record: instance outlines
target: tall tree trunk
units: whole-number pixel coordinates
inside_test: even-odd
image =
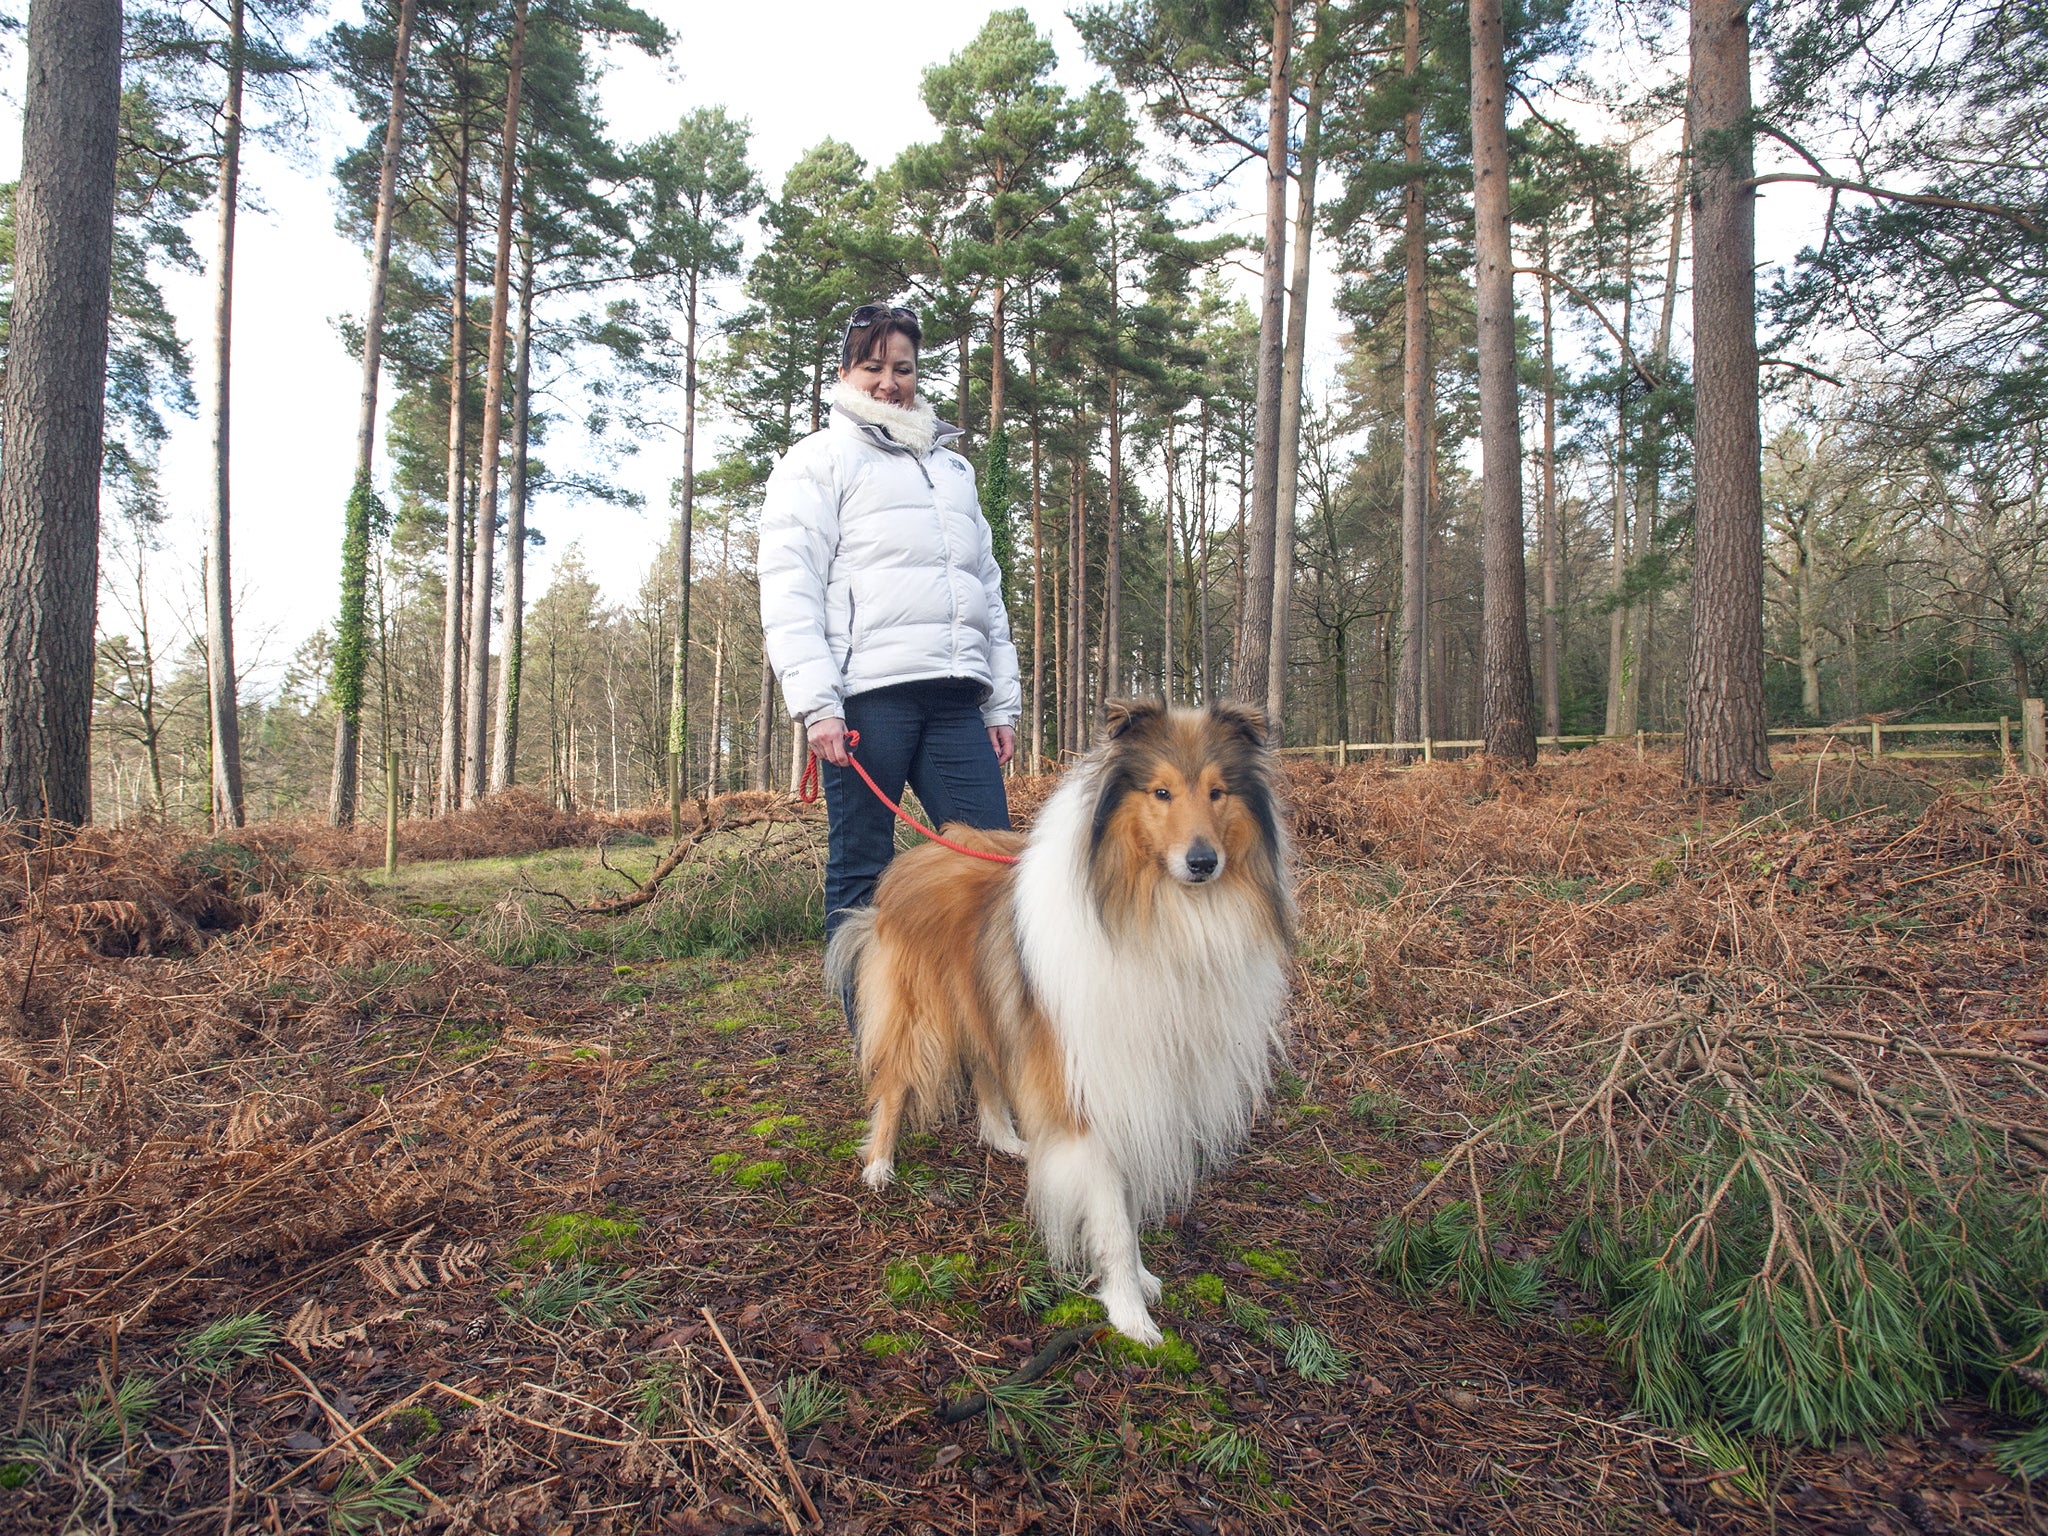
[[[213,490],[207,534],[206,630],[213,820],[215,830],[242,826],[244,819],[236,676],[233,650],[230,475],[231,364],[233,277],[242,117],[245,0],[231,0],[219,180],[220,216],[215,282],[215,370],[212,406]]]
[[[1695,425],[1696,528],[1684,766],[1688,783],[1731,788],[1770,778],[1764,686],[1761,454],[1755,328],[1755,247],[1749,27],[1746,0],[1695,0],[1691,14],[1690,118],[1693,146]]]
[[[1162,699],[1170,705],[1174,697],[1173,678],[1174,524],[1177,474],[1175,416],[1169,415],[1165,421],[1164,552],[1164,594],[1162,606],[1163,627],[1160,669]]]
[[[1556,492],[1556,389],[1550,244],[1548,228],[1544,228],[1541,258],[1543,374],[1543,441],[1541,505],[1542,612],[1540,624],[1544,734],[1553,737],[1562,735],[1560,676],[1561,656],[1559,616],[1561,559]]]
[[[989,434],[992,439],[1001,431],[1004,417],[1006,386],[1006,374],[1004,354],[1007,286],[999,273],[994,279],[990,314],[991,362],[989,418]]]
[[[1032,604],[1033,608],[1031,730],[1027,771],[1035,775],[1042,771],[1042,752],[1044,741],[1044,606],[1042,438],[1036,352],[1035,293],[1028,290],[1026,349],[1031,387],[1030,400],[1031,500],[1032,532]]]
[[[470,147],[466,127],[460,138],[453,233],[453,272],[451,300],[447,498],[443,632],[439,810],[444,814],[463,804],[462,766],[463,647],[464,531],[467,507],[466,486],[467,260],[468,255]]]
[[[1470,9],[1476,275],[1475,288],[1482,455],[1482,561],[1481,731],[1488,754],[1517,765],[1533,764],[1536,753],[1527,622],[1519,403],[1517,377],[1502,0],[1473,0]]]
[[[749,788],[765,791],[772,787],[773,711],[774,676],[764,642],[759,671],[756,715],[754,725],[754,749],[749,778]]]
[[[682,474],[680,479],[678,572],[679,614],[673,661],[673,692],[668,739],[671,836],[681,836],[681,800],[688,773],[689,634],[693,575],[694,493],[694,435],[697,385],[696,364],[699,284],[694,270],[688,278],[685,323],[685,413]]]
[[[1201,690],[1201,702],[1208,703],[1214,696],[1209,609],[1211,535],[1209,525],[1209,458],[1210,408],[1207,398],[1201,402],[1201,442],[1197,499],[1197,522],[1201,548],[1199,556],[1200,574],[1199,605]]]
[[[494,792],[508,788],[515,781],[523,655],[523,594],[530,417],[530,392],[534,291],[534,247],[530,232],[521,238],[520,312],[512,428],[513,457],[508,504],[504,590],[504,635],[498,681],[490,788]]]
[[[965,320],[957,342],[958,358],[958,386],[956,398],[958,426],[961,433],[960,446],[964,448],[968,440],[971,397],[970,378],[971,344],[971,322]]]
[[[1103,572],[1103,615],[1098,662],[1099,682],[1094,721],[1099,722],[1110,698],[1122,692],[1121,675],[1122,649],[1122,482],[1120,372],[1112,367],[1109,379],[1108,418],[1108,499]]]
[[[332,689],[337,715],[329,810],[331,826],[352,827],[356,815],[361,704],[367,645],[365,614],[367,570],[375,502],[371,484],[396,173],[403,135],[403,111],[415,0],[401,0],[396,24],[391,87],[373,235],[370,290],[365,321],[355,477],[347,507],[342,560],[342,582]]]
[[[1233,683],[1238,698],[1263,706],[1268,694],[1272,634],[1285,314],[1289,108],[1292,43],[1292,0],[1275,0],[1268,89],[1265,244],[1260,312],[1252,502]]]
[[[1623,356],[1615,391],[1616,432],[1613,503],[1613,534],[1611,555],[1612,601],[1609,617],[1609,663],[1606,735],[1631,736],[1638,727],[1632,707],[1635,660],[1628,649],[1632,632],[1629,607],[1622,600],[1631,553],[1628,486],[1629,396],[1635,381],[1627,362],[1633,354],[1634,255],[1632,210],[1625,205],[1622,211],[1623,227],[1621,336]]]
[[[1429,562],[1429,334],[1426,227],[1420,104],[1411,109],[1404,120],[1404,158],[1411,171],[1404,192],[1404,290],[1402,559],[1400,649],[1394,728],[1397,741],[1419,742],[1430,728],[1427,716],[1429,619],[1428,614]],[[1421,39],[1419,0],[1405,0],[1403,73],[1411,92],[1419,90]]]
[[[514,201],[518,170],[519,123],[527,13],[527,0],[515,0],[513,27],[508,56],[504,121],[501,136],[492,304],[487,347],[479,487],[473,545],[465,723],[467,741],[465,779],[472,794],[482,794],[487,783],[489,738],[491,605],[500,473],[501,428],[510,312]]]
[[[1318,65],[1311,82],[1296,165],[1297,191],[1292,272],[1288,291],[1280,402],[1272,614],[1270,618],[1270,664],[1265,703],[1269,726],[1276,740],[1282,738],[1289,648],[1288,641],[1295,554],[1297,500],[1306,337],[1321,123],[1324,101],[1324,69]]]
[[[0,678],[0,819],[83,824],[91,811],[90,743],[98,562],[98,502],[102,461],[115,172],[121,83],[121,8],[117,0],[32,0],[28,15],[21,170],[15,194],[14,287],[0,426]]]
[[[1087,647],[1086,639],[1087,575],[1086,454],[1082,445],[1086,442],[1084,413],[1076,412],[1076,452],[1073,471],[1074,504],[1070,564],[1070,608],[1069,667],[1071,674],[1069,693],[1070,727],[1068,749],[1077,752],[1085,750],[1089,717]]]

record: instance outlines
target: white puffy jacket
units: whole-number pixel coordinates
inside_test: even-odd
[[[1019,673],[987,522],[980,511],[972,465],[945,444],[960,433],[934,418],[928,405],[894,407],[843,384],[834,389],[831,423],[793,446],[769,476],[758,544],[763,635],[790,714],[808,724],[843,714],[845,697],[892,684],[948,678],[970,679],[984,686],[981,714],[987,726],[1013,725],[1020,713]]]

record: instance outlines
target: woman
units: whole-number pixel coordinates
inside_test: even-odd
[[[867,905],[894,849],[894,819],[852,769],[849,733],[859,733],[859,761],[891,800],[909,783],[936,826],[953,821],[984,828],[1010,827],[1000,768],[1013,757],[1020,702],[1017,659],[1001,594],[1001,578],[970,463],[947,445],[961,433],[938,419],[916,390],[921,329],[912,310],[870,304],[852,312],[828,425],[792,447],[768,481],[760,535],[759,580],[764,637],[790,713],[805,724],[811,750],[819,760],[830,826],[825,891],[828,938],[848,911]]]

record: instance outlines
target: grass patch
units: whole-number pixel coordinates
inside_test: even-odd
[[[965,1253],[946,1253],[938,1255],[891,1261],[884,1267],[883,1290],[890,1301],[902,1307],[950,1302],[975,1278],[973,1261]]]
[[[587,1263],[614,1256],[626,1248],[642,1230],[643,1222],[632,1213],[618,1210],[602,1216],[585,1213],[563,1213],[533,1217],[514,1249],[514,1262],[524,1266],[546,1265],[559,1267]]]
[[[646,1280],[622,1277],[597,1265],[577,1264],[505,1289],[500,1294],[501,1303],[509,1314],[545,1326],[562,1324],[581,1314],[590,1320],[608,1322],[617,1317],[637,1317],[645,1314]]]
[[[1192,1348],[1172,1329],[1162,1329],[1162,1342],[1157,1345],[1143,1345],[1114,1332],[1106,1334],[1099,1342],[1104,1358],[1121,1365],[1132,1365],[1175,1377],[1191,1376],[1198,1368],[1200,1362]]]
[[[911,1354],[920,1347],[921,1341],[918,1336],[900,1332],[876,1332],[863,1339],[860,1347],[868,1356],[879,1361],[890,1360]]]

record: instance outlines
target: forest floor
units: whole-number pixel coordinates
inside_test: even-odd
[[[2048,1530],[2048,1513],[1993,1454],[2022,1424],[1967,1398],[1894,1433],[1820,1446],[1697,1442],[1633,1413],[1592,1299],[1565,1288],[1511,1323],[1379,1277],[1376,1236],[1487,1109],[1493,1067],[1589,1021],[1657,1013],[1702,976],[1754,997],[1778,968],[1814,993],[1821,957],[1856,950],[1865,990],[1826,1004],[1878,1036],[1891,996],[1915,998],[1917,1038],[2027,1054],[2046,1040],[2040,785],[1944,785],[1898,771],[1794,762],[1764,795],[1711,804],[1682,793],[1670,764],[1600,751],[1511,776],[1468,762],[1413,771],[1294,769],[1305,922],[1290,1065],[1250,1147],[1146,1253],[1167,1286],[1168,1347],[1144,1354],[1102,1337],[956,1424],[938,1410],[1014,1371],[1089,1309],[1048,1276],[1022,1219],[1022,1171],[956,1127],[912,1139],[892,1190],[864,1191],[852,1153],[863,1125],[845,1025],[818,972],[816,820],[766,820],[714,837],[660,899],[622,917],[570,920],[561,910],[646,871],[661,821],[505,815],[448,859],[407,862],[396,879],[308,870],[370,856],[305,829],[224,844],[165,834],[96,834],[0,874],[0,1366],[0,1531],[643,1532],[1627,1532],[2000,1533]]]

